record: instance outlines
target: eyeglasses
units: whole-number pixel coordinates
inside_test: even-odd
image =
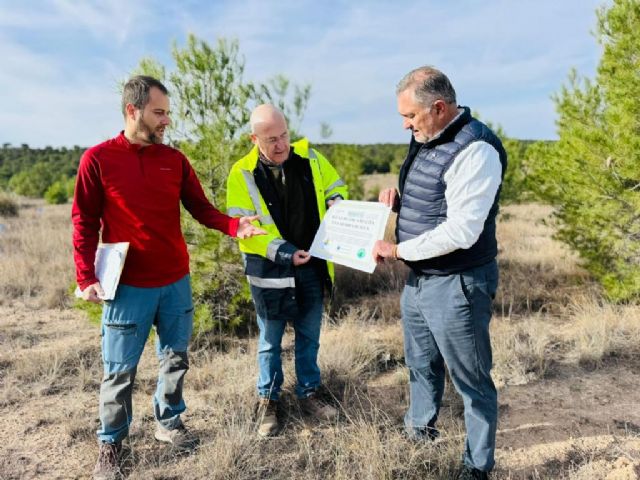
[[[268,137],[266,138],[262,138],[262,141],[268,145],[274,145],[278,143],[280,141],[286,142],[289,138],[289,131],[285,132],[279,136]]]

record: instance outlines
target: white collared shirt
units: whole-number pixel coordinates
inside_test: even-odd
[[[458,154],[444,176],[446,186],[445,197],[447,204],[447,219],[435,228],[407,241],[401,242],[398,246],[398,255],[405,260],[414,261],[438,257],[459,249],[469,249],[479,238],[501,182],[502,168],[498,152],[493,146],[483,141],[477,141],[470,144]]]

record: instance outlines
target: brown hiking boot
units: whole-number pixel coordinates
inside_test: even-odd
[[[316,395],[313,394],[307,397],[299,399],[299,403],[302,413],[319,420],[332,421],[338,416],[338,411],[332,406],[318,399]]]
[[[119,467],[119,455],[121,448],[121,443],[106,443],[100,443],[98,459],[93,471],[93,480],[120,480],[122,477],[122,473]]]
[[[258,411],[258,418],[259,424],[258,431],[258,435],[262,437],[267,437],[272,436],[278,433],[280,427],[277,416],[278,402],[267,398],[261,398],[259,402]]]
[[[190,432],[188,430],[181,422],[177,428],[170,430],[166,429],[161,424],[156,423],[155,439],[157,440],[171,445],[174,450],[181,452],[188,452],[193,450],[199,445],[199,440],[197,436]]]

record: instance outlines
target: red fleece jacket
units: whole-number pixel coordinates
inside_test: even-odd
[[[180,201],[197,221],[210,228],[215,228],[230,236],[236,236],[239,220],[222,214],[207,199],[192,167],[184,155],[177,150],[165,145],[142,146],[130,143],[122,133],[116,137],[87,150],[80,161],[72,210],[74,255],[78,285],[83,289],[97,281],[94,269],[95,254],[100,234],[103,242],[131,242],[120,282],[137,287],[158,287],[173,283],[189,273],[189,258],[180,225]]]

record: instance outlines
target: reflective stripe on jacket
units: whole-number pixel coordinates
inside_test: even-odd
[[[233,216],[260,215],[259,226],[266,230],[268,234],[245,239],[239,239],[239,246],[248,261],[246,273],[250,284],[264,288],[288,288],[294,286],[293,269],[286,265],[276,265],[276,258],[279,249],[289,243],[283,239],[259,190],[254,179],[254,171],[258,163],[258,149],[255,145],[250,152],[232,166],[227,182],[227,214]],[[319,215],[321,221],[327,211],[326,202],[339,196],[346,200],[348,196],[347,186],[327,159],[318,152],[310,147],[307,138],[290,144],[296,154],[309,160]],[[327,261],[328,272],[332,283],[334,279],[334,265]]]

